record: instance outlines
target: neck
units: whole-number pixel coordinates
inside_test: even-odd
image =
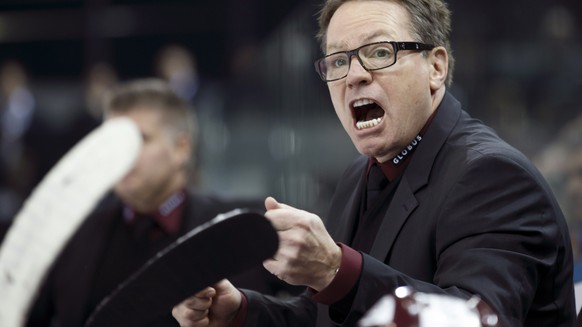
[[[438,107],[441,103],[443,99],[446,92],[446,88],[444,87],[442,87],[435,91],[432,95],[432,110],[433,114],[434,112]]]
[[[144,213],[156,211],[163,203],[175,193],[185,189],[187,185],[186,181],[186,177],[181,175],[168,182],[164,187],[160,187],[154,192],[150,192],[139,197],[127,198],[122,198],[123,202],[138,212]]]

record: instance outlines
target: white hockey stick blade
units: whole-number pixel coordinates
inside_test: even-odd
[[[133,167],[142,145],[141,134],[136,124],[128,118],[116,118],[107,121],[87,135],[59,160],[36,187],[17,214],[0,248],[0,327],[22,327],[30,306],[46,273],[64,246],[83,221],[107,192]]]

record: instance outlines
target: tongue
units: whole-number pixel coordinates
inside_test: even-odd
[[[379,107],[375,107],[373,108],[368,110],[368,111],[366,114],[366,122],[375,118],[379,118],[383,116],[384,114],[384,110]]]

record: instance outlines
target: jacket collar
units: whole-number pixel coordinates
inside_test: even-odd
[[[379,260],[384,261],[391,249],[393,243],[405,222],[418,205],[415,193],[427,184],[437,156],[460,117],[462,112],[460,103],[451,95],[447,92],[444,97],[431,124],[426,133],[425,141],[420,143],[401,180],[384,218],[377,235],[382,235],[376,238],[369,254]]]
[[[461,104],[447,91],[437,110],[433,120],[427,130],[423,141],[419,144],[415,154],[412,158],[408,168],[404,173],[404,177],[408,182],[412,192],[416,192],[418,189],[427,184],[434,162],[438,154],[452,130],[457,123],[461,115]]]

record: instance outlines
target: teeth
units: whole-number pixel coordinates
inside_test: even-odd
[[[356,123],[356,127],[360,130],[373,127],[378,125],[381,121],[381,116],[380,118],[376,118],[366,121],[359,121]],[[356,108],[375,103],[370,99],[359,99],[361,100],[356,100],[353,104],[353,108]]]
[[[353,106],[354,108],[362,106],[373,103],[373,101],[369,99],[362,99],[354,102]]]
[[[376,126],[381,122],[381,118],[374,118],[374,119],[367,121],[360,121],[356,123],[356,126],[359,130],[368,128]]]

